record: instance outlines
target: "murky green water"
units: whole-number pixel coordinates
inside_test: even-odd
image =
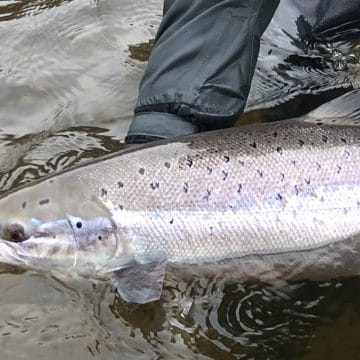
[[[277,287],[259,283],[229,284],[224,287],[211,279],[193,278],[189,282],[168,279],[162,301],[142,306],[131,306],[122,301],[110,285],[82,280],[63,281],[31,272],[23,273],[3,265],[0,270],[0,359],[233,359],[360,359],[360,346],[357,340],[360,329],[360,281],[358,277],[322,282],[304,282]],[[17,0],[0,2],[0,188],[1,192],[60,169],[119,149],[128,127],[137,92],[137,85],[144,70],[155,32],[161,18],[162,0]],[[247,110],[240,122],[273,120],[299,115],[327,100],[360,85],[359,64],[348,64],[347,70],[335,71],[335,62],[311,48],[307,53],[294,42],[296,11],[290,1],[281,4],[282,14],[276,16],[263,38],[262,48]],[[359,40],[335,43],[343,54],[357,51]]]

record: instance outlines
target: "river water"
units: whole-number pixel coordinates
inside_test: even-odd
[[[301,282],[277,286],[254,282],[221,286],[214,281],[195,277],[187,282],[167,281],[163,300],[142,307],[124,303],[110,285],[86,280],[64,282],[52,277],[1,266],[0,274],[0,359],[261,359],[360,359],[358,336],[360,329],[360,281],[358,277],[321,282]],[[55,171],[120,149],[129,124],[137,93],[137,85],[143,73],[157,27],[161,19],[162,0],[14,0],[0,2],[0,193]],[[304,46],[299,42],[296,25],[297,9],[289,1],[282,4],[262,39],[261,51],[246,111],[238,123],[278,120],[303,114],[321,103],[359,86],[359,39],[338,40],[324,50]]]

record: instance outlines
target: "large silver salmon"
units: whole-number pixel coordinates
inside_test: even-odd
[[[9,194],[0,200],[0,261],[24,265],[35,269],[77,272],[85,276],[111,276],[120,293],[126,300],[141,303],[160,298],[166,265],[211,264],[251,255],[293,253],[329,246],[356,237],[360,232],[360,128],[355,126],[335,126],[297,121],[245,126],[160,142],[121,152],[48,178]],[[356,260],[360,256],[353,247]]]

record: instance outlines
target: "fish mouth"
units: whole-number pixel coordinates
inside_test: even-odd
[[[0,242],[0,263],[11,265],[22,266],[26,266],[26,262],[22,255],[19,254],[20,247],[18,244],[9,242],[5,240],[1,239]]]

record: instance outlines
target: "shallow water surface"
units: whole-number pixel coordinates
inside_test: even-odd
[[[127,305],[109,284],[80,280],[60,279],[3,266],[0,270],[0,359],[9,359],[303,359],[360,359],[360,346],[357,340],[360,329],[360,281],[358,277],[321,282],[303,282],[273,285],[255,282],[222,284],[215,279],[195,276],[188,281],[172,278],[167,279],[163,300],[142,306]],[[137,85],[145,68],[157,27],[161,19],[162,0],[14,0],[0,2],[0,189],[2,193],[19,185],[64,168],[120,149],[129,124],[137,93]],[[238,122],[269,121],[300,115],[326,101],[359,85],[359,62],[346,56],[359,53],[359,39],[340,40],[331,44],[333,57],[319,48],[308,48],[299,41],[295,20],[300,13],[290,1],[283,2],[263,38],[260,56],[245,115]],[[340,55],[345,63],[339,64]]]

